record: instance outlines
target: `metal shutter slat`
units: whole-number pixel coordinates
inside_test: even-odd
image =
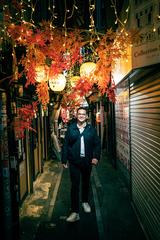
[[[151,240],[156,240],[160,239],[160,171],[160,76],[156,75],[156,79],[154,74],[149,78],[136,81],[130,89],[130,132],[131,136],[130,140],[131,144],[131,170],[132,192],[132,196],[133,202],[140,216],[142,222]]]

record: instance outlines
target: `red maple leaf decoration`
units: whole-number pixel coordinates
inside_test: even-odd
[[[35,131],[35,129],[33,129],[31,125],[32,125],[32,121],[35,115],[35,113],[37,110],[37,102],[33,102],[32,104],[24,105],[21,107],[17,109],[17,116],[14,120],[13,125],[15,133],[16,138],[18,139],[20,138],[24,138],[25,131],[26,129],[29,130]]]
[[[93,84],[90,80],[89,78],[85,77],[81,77],[76,84],[76,85],[73,89],[73,91],[77,92],[80,96],[85,96],[91,89],[93,85]]]

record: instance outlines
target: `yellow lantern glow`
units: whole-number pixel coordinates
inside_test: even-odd
[[[49,80],[49,86],[51,90],[56,92],[63,91],[66,85],[66,79],[64,75],[62,74],[58,74],[58,75],[50,79]]]
[[[96,122],[99,123],[101,122],[101,117],[100,112],[97,112],[96,115]]]
[[[70,82],[72,87],[75,87],[76,84],[80,78],[80,76],[74,76],[70,78]]]
[[[45,66],[38,66],[38,68],[37,66],[35,70],[36,72],[36,76],[35,80],[40,83],[40,82],[45,81],[47,81],[47,72],[45,68]]]
[[[86,62],[82,64],[80,68],[80,76],[82,77],[86,76],[86,77],[92,74],[92,72],[93,74],[96,68],[96,63],[92,62]]]

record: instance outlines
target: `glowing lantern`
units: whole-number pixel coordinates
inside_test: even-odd
[[[87,63],[83,63],[80,68],[80,74],[81,78],[83,76],[88,76],[93,73],[94,73],[94,72],[96,68],[96,63],[92,62],[85,62]]]
[[[36,72],[36,81],[40,83],[40,82],[45,81],[47,81],[47,72],[45,68],[45,66],[38,66],[38,68],[37,66],[35,70]]]
[[[70,82],[72,87],[75,87],[76,84],[80,78],[80,76],[74,76],[70,78]]]
[[[101,117],[100,112],[97,112],[96,115],[96,122],[99,123],[101,122]]]
[[[64,87],[65,89],[66,83],[66,79],[64,75],[62,74],[58,74],[58,75],[50,79],[49,80],[49,86],[51,89],[51,90],[56,92],[63,91]]]
[[[67,123],[69,120],[69,110],[64,108],[61,108],[61,115],[63,122]]]

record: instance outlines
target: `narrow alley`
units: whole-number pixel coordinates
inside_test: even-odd
[[[0,240],[152,240],[160,240],[160,0],[0,0],[0,224],[1,228],[0,235]]]
[[[43,174],[36,180],[34,187],[35,189],[34,194],[27,198],[24,202],[21,208],[20,227],[20,240],[39,240],[44,239],[49,240],[53,239],[62,240],[67,238],[72,239],[81,239],[88,240],[86,239],[101,240],[114,240],[118,239],[125,240],[145,240],[146,238],[130,202],[130,195],[123,179],[119,171],[113,168],[111,164],[108,160],[105,151],[101,160],[98,166],[94,168],[91,180],[91,187],[90,200],[92,211],[91,213],[84,213],[82,209],[80,212],[80,221],[75,223],[67,223],[66,218],[70,210],[69,194],[70,185],[68,169],[63,170],[60,162],[56,160],[46,161]]]

